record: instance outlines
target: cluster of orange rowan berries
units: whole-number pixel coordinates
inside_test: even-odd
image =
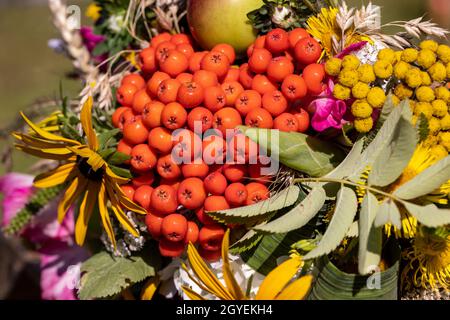
[[[268,165],[260,154],[250,152],[258,148],[253,142],[234,128],[243,124],[254,127],[305,132],[309,126],[309,114],[298,106],[298,101],[306,96],[309,91],[318,91],[325,74],[322,67],[313,63],[319,59],[321,48],[303,28],[288,32],[276,28],[265,36],[260,36],[248,51],[249,61],[238,68],[233,66],[236,56],[233,48],[226,44],[219,44],[210,51],[195,52],[190,38],[184,34],[171,35],[164,33],[152,38],[150,46],[139,53],[141,72],[127,75],[123,78],[116,94],[119,105],[112,116],[113,125],[123,131],[123,139],[118,142],[117,150],[132,157],[129,161],[134,177],[131,183],[122,187],[128,196],[147,210],[146,223],[152,237],[159,240],[160,251],[163,256],[175,257],[182,254],[188,242],[198,243],[203,257],[213,260],[219,257],[221,241],[224,234],[224,227],[213,221],[205,212],[223,210],[252,204],[270,197],[267,185],[270,181],[270,175],[263,176],[260,169]],[[300,68],[304,69],[302,77],[293,73]]]

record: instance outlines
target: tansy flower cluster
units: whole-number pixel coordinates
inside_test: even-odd
[[[342,59],[336,58],[331,58],[325,65],[326,72],[329,76],[336,77],[337,83],[334,88],[333,94],[336,99],[343,100],[354,100],[351,106],[351,112],[355,118],[354,124],[355,128],[358,132],[365,133],[369,132],[373,127],[374,123],[372,116],[373,110],[380,108],[384,105],[386,99],[386,95],[383,89],[376,84],[378,79],[384,79],[388,78],[392,75],[393,69],[392,62],[395,57],[393,50],[387,49],[380,52],[379,58],[384,57],[373,66],[369,64],[361,64],[360,60],[354,55],[350,55],[346,56]]]
[[[430,135],[426,142],[433,148],[437,148],[443,153],[445,148],[447,155],[450,150],[450,116],[449,112],[450,98],[450,94],[446,85],[450,77],[450,47],[442,44],[440,45],[432,40],[427,40],[420,43],[420,49],[410,48],[395,53],[397,62],[394,64],[393,71],[397,84],[394,89],[394,97],[395,103],[405,99],[409,99],[413,115],[413,123],[415,124],[422,115],[428,120],[428,126]]]

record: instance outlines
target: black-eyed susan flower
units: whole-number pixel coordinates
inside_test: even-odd
[[[62,221],[70,207],[80,199],[81,201],[78,217],[75,226],[75,239],[78,245],[84,245],[88,224],[95,207],[98,207],[104,229],[115,247],[115,238],[108,210],[109,206],[114,215],[123,227],[133,235],[138,236],[138,232],[124,212],[122,208],[141,214],[146,214],[145,210],[128,199],[119,185],[129,182],[127,178],[121,177],[114,173],[108,164],[99,154],[99,140],[92,126],[92,98],[88,98],[81,111],[80,118],[82,127],[88,144],[83,144],[78,141],[66,138],[44,130],[32,122],[23,113],[22,116],[34,134],[13,133],[13,135],[20,143],[16,144],[16,148],[29,154],[42,158],[60,161],[60,165],[55,169],[37,176],[34,181],[34,186],[38,188],[49,188],[67,183],[67,187],[58,206],[58,221]]]
[[[238,284],[231,267],[228,255],[229,245],[229,229],[223,238],[222,247],[223,271],[224,284],[219,280],[203,261],[194,245],[190,243],[187,250],[189,263],[193,272],[189,271],[186,265],[182,265],[189,277],[203,290],[213,295],[221,300],[247,300],[251,298],[245,292]],[[310,274],[296,279],[296,276],[303,265],[303,263],[299,255],[294,255],[271,271],[264,280],[260,286],[254,300],[301,300],[305,298],[310,290],[313,278]],[[206,299],[187,286],[182,287],[185,294],[192,300],[204,300]]]

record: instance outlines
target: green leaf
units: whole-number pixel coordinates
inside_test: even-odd
[[[373,227],[373,223],[377,215],[379,206],[377,198],[371,193],[367,192],[363,200],[359,216],[359,242],[358,265],[359,274],[366,274],[373,270],[370,266],[378,265],[381,259],[382,239],[382,229]]]
[[[300,228],[306,225],[322,208],[326,199],[326,195],[324,189],[319,187],[320,188],[315,188],[308,194],[304,200],[286,214],[264,225],[257,226],[253,228],[256,231],[270,234],[279,233],[286,233]]]
[[[128,178],[129,179],[133,178],[132,173],[131,175],[130,170],[121,168],[113,165],[109,165],[110,169],[116,174],[124,178]]]
[[[120,133],[120,129],[112,129],[114,130],[109,130],[104,132],[98,136],[99,144],[101,146],[101,150],[102,149],[108,148],[110,140],[111,140],[117,135]]]
[[[120,165],[131,159],[131,156],[128,155],[120,152],[114,152],[113,154],[109,156],[107,162],[112,165]]]
[[[98,152],[98,153],[103,159],[107,161],[108,157],[109,157],[116,152],[116,149],[112,148],[108,148],[110,149],[103,149]]]
[[[280,132],[276,130],[263,129],[240,126],[239,129],[252,140],[256,142],[274,158],[279,160],[279,162],[291,168],[305,173],[311,176],[316,177],[325,175],[333,170],[344,158],[344,153],[334,145],[330,143],[301,133],[289,132]]]
[[[394,195],[405,200],[414,199],[431,193],[440,187],[445,183],[450,180],[450,155],[425,170],[411,180],[399,187],[393,194]]]
[[[391,223],[399,229],[402,227],[401,222],[401,215],[399,210],[395,202],[389,198],[385,199],[379,208],[374,222],[375,227],[381,227],[386,224]]]
[[[302,239],[309,239],[313,237],[315,227],[311,224],[309,224],[301,229],[296,230],[286,234],[265,235],[259,243],[253,248],[240,254],[241,258],[252,268],[262,274],[266,275],[276,267],[277,267],[277,259],[283,256],[288,256],[292,245]]]
[[[273,213],[283,208],[289,207],[295,203],[299,197],[300,191],[299,186],[292,185],[285,189],[277,193],[277,194],[270,198],[252,205],[215,212],[208,212],[206,213],[218,221],[228,223],[239,223],[249,225],[268,217]]]
[[[383,150],[380,150],[380,154],[374,163],[368,179],[369,185],[373,185],[383,187],[393,183],[401,175],[414,153],[417,143],[416,131],[410,122],[401,117],[398,124],[391,141]]]
[[[93,256],[82,264],[81,271],[83,274],[81,278],[81,287],[78,292],[79,298],[84,300],[87,299],[104,298],[112,296],[119,293],[124,289],[135,283],[142,281],[148,277],[154,276],[160,265],[159,256],[154,248],[149,252],[147,250],[145,256],[134,256],[129,258],[119,257],[114,257],[106,252],[101,252]]]
[[[340,163],[338,167],[325,176],[325,178],[336,179],[342,179],[352,175],[354,172],[355,168],[359,163],[361,159],[361,154],[363,150],[363,146],[364,142],[363,139],[359,139],[359,140],[355,142],[352,148],[344,160]]]
[[[237,241],[230,246],[230,252],[233,254],[237,254],[242,253],[251,249],[256,246],[263,237],[263,235],[257,233],[253,230],[249,230],[246,234]]]
[[[352,224],[358,208],[358,204],[356,194],[352,189],[343,186],[338,192],[336,200],[336,207],[331,221],[323,237],[318,246],[304,257],[305,260],[312,259],[329,253],[336,248],[337,248],[345,236]]]
[[[381,153],[391,141],[396,131],[397,126],[400,119],[402,115],[403,108],[408,107],[409,109],[408,103],[402,102],[399,106],[392,111],[389,115],[376,136],[363,152],[359,159],[358,163],[353,169],[353,173],[351,176],[351,180],[356,183],[360,178],[361,173],[365,171],[368,166],[372,166]]]
[[[414,216],[420,223],[428,227],[434,228],[450,224],[450,209],[443,209],[439,208],[434,204],[431,203],[423,206],[404,201],[402,203],[406,208],[410,214]]]
[[[421,113],[417,122],[416,127],[417,132],[418,130],[419,138],[419,142],[425,141],[424,140],[428,137],[430,132],[429,128],[429,124],[428,120],[424,114],[422,113]]]

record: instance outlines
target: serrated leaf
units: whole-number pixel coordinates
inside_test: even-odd
[[[248,225],[260,220],[283,208],[289,207],[295,203],[299,197],[300,191],[299,186],[292,185],[287,188],[277,193],[277,194],[270,198],[252,205],[215,212],[207,212],[208,215],[221,222],[230,223],[239,223]]]
[[[338,192],[336,200],[336,207],[331,221],[322,239],[316,248],[304,257],[305,260],[312,259],[329,253],[333,250],[337,248],[345,236],[352,224],[356,214],[358,206],[357,198],[355,192],[350,188],[343,186]]]
[[[81,287],[78,292],[79,298],[84,300],[109,297],[119,293],[124,289],[135,283],[142,281],[148,277],[154,276],[160,264],[159,256],[153,249],[150,253],[147,249],[145,256],[134,256],[129,258],[119,257],[114,257],[106,252],[101,252],[93,256],[82,264],[81,271],[83,274],[81,278]]]
[[[263,235],[257,233],[253,230],[249,230],[248,232],[230,247],[230,253],[235,254],[239,254],[249,250],[256,246],[263,237]]]
[[[361,155],[363,148],[364,143],[363,139],[359,139],[359,140],[355,142],[352,148],[345,159],[340,163],[338,167],[325,176],[325,178],[336,179],[342,179],[349,176],[353,174],[356,166],[360,161]]]
[[[402,114],[404,108],[410,106],[406,103],[402,102],[399,106],[392,111],[387,118],[378,132],[376,136],[363,152],[360,158],[358,164],[354,168],[353,172],[354,172],[351,176],[351,180],[354,182],[358,181],[362,172],[369,166],[372,166],[380,154],[391,141],[393,137]]]
[[[401,117],[390,143],[381,151],[378,157],[375,161],[370,172],[368,181],[369,185],[373,185],[383,187],[393,183],[402,173],[413,155],[417,145],[417,141],[416,132],[411,123],[402,117]]]
[[[306,197],[306,198],[295,207],[283,216],[264,225],[257,226],[253,228],[256,231],[270,234],[279,233],[286,233],[300,228],[304,226],[320,211],[324,204],[326,199],[326,194],[323,188],[314,188]]]
[[[450,224],[450,209],[443,209],[439,208],[434,204],[431,203],[423,206],[404,201],[402,203],[411,215],[412,215],[422,224],[428,227],[434,228]]]
[[[346,234],[346,237],[353,238],[357,238],[359,235],[359,228],[358,221],[354,221],[350,227]]]
[[[401,215],[399,210],[394,200],[389,199],[385,199],[379,207],[374,223],[374,227],[381,227],[386,224],[391,223],[400,230],[402,226],[401,223]]]
[[[371,266],[379,264],[381,258],[382,240],[382,232],[381,228],[376,228],[372,225],[377,215],[379,206],[377,198],[371,193],[367,192],[363,200],[359,216],[359,242],[358,265],[359,274],[366,274],[373,270]]]
[[[332,171],[344,158],[344,153],[334,145],[330,143],[301,133],[291,132],[281,132],[276,130],[253,128],[243,126],[239,126],[240,130],[253,141],[258,143],[261,148],[262,148],[275,159],[288,167],[305,173],[314,177],[323,176]]]
[[[450,155],[425,170],[412,179],[401,186],[392,194],[402,199],[407,200],[414,199],[428,194],[434,191],[440,187],[445,183],[450,180]]]

